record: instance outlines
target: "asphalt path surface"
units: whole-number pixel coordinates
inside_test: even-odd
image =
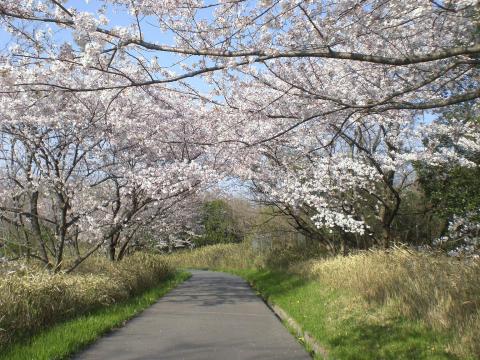
[[[309,355],[259,297],[254,292],[244,280],[236,276],[222,273],[206,271],[192,271],[193,276],[162,298],[155,304],[130,321],[123,327],[105,336],[74,358],[78,360],[152,360],[156,359],[169,360],[215,360],[219,359],[260,360],[276,359],[283,360],[304,360],[311,359]]]

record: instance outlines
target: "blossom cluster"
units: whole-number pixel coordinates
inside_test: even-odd
[[[447,234],[435,240],[434,245],[438,247],[453,246],[453,249],[449,250],[448,255],[455,257],[465,257],[480,258],[480,209],[475,212],[470,212],[462,216],[455,215],[449,224]]]

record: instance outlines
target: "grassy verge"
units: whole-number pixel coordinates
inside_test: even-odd
[[[161,284],[142,293],[124,302],[111,305],[53,326],[33,336],[26,342],[14,343],[0,353],[0,360],[44,360],[64,359],[92,343],[101,336],[109,331],[122,325],[126,321],[154,303],[165,294],[191,275],[186,272],[179,272],[163,280]]]
[[[318,282],[308,280],[292,274],[265,270],[237,270],[232,272],[246,278],[261,295],[282,308],[327,349],[331,358],[342,359],[456,359],[454,355],[447,353],[445,346],[445,336],[432,331],[419,322],[415,322],[401,317],[386,316],[384,312],[361,303],[359,299],[345,291],[331,289]]]
[[[141,253],[137,253],[119,262],[112,262],[103,257],[89,258],[75,273],[69,274],[61,273],[55,274],[36,268],[34,264],[29,264],[21,271],[0,274],[0,348],[20,339],[28,338],[48,327],[113,304],[122,303],[156,286],[163,280],[176,271],[162,256]]]
[[[480,359],[480,343],[477,338],[480,331],[480,261],[461,261],[430,252],[419,252],[401,248],[360,252],[344,257],[320,257],[292,249],[269,252],[254,252],[244,244],[205,246],[197,250],[171,255],[169,259],[176,267],[211,269],[239,274],[251,282],[262,295],[281,307],[330,352],[332,358],[339,359]]]

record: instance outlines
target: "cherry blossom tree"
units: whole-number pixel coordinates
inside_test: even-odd
[[[414,163],[444,164],[449,162],[473,167],[460,149],[476,150],[479,142],[479,127],[459,121],[441,125],[434,113],[462,104],[478,109],[480,44],[478,39],[479,5],[478,1],[386,0],[297,1],[293,0],[237,1],[138,1],[106,0],[93,3],[89,11],[62,0],[34,1],[5,1],[0,4],[0,23],[12,36],[0,58],[3,114],[9,114],[12,99],[23,110],[38,99],[74,98],[75,105],[89,97],[91,103],[100,102],[102,116],[108,120],[100,127],[106,134],[94,149],[102,148],[98,170],[87,183],[96,190],[82,191],[82,196],[102,194],[106,224],[111,251],[129,242],[128,235],[120,242],[121,230],[135,231],[122,223],[132,221],[140,212],[151,213],[150,204],[161,201],[166,203],[195,189],[200,180],[232,175],[253,184],[257,190],[294,218],[298,226],[315,233],[316,229],[341,231],[344,239],[353,234],[372,237],[386,248],[392,243],[392,227],[400,208],[405,190],[415,182]],[[460,148],[435,146],[435,137],[452,133]],[[123,26],[115,23],[114,10],[124,14]],[[45,108],[41,113],[45,120],[59,111]],[[100,211],[96,204],[79,211],[83,214]],[[84,215],[77,221],[91,224],[97,223]],[[26,117],[20,111],[16,120]],[[81,204],[95,203],[84,199]]]
[[[71,271],[90,255],[105,245],[112,260],[121,259],[127,250],[131,239],[139,228],[163,216],[178,203],[194,193],[214,175],[209,169],[209,159],[201,147],[190,145],[203,131],[194,125],[205,116],[194,101],[185,96],[152,90],[145,92],[127,91],[99,95],[92,92],[80,93],[59,91],[55,92],[28,92],[4,95],[1,116],[2,145],[1,149],[2,199],[0,215],[3,221],[15,226],[29,226],[26,235],[32,238],[29,244],[37,244],[38,250],[30,253],[57,271],[62,267],[66,246],[71,249],[75,257],[74,264],[66,271]],[[86,82],[92,74],[85,70],[80,76]]]
[[[2,160],[5,165],[2,169],[3,178],[9,186],[5,187],[2,199],[2,219],[10,223],[29,221],[33,243],[37,243],[40,251],[39,258],[47,264],[56,268],[62,264],[65,244],[77,241],[79,230],[78,225],[79,213],[72,211],[77,193],[82,193],[83,197],[94,196],[89,190],[89,183],[95,171],[95,165],[89,161],[91,157],[99,148],[104,140],[98,132],[97,126],[101,118],[87,98],[69,94],[55,94],[32,96],[10,98],[10,103],[2,108]],[[54,260],[50,262],[50,255]],[[19,215],[27,218],[22,219]]]
[[[459,83],[466,74],[474,73],[480,48],[477,37],[478,12],[477,1],[470,0],[437,2],[429,0],[393,1],[324,1],[320,2],[287,0],[267,1],[225,1],[215,2],[193,1],[101,1],[89,12],[79,10],[65,1],[4,1],[0,9],[3,25],[16,39],[8,56],[13,62],[42,61],[55,68],[60,61],[74,68],[86,66],[93,71],[111,73],[121,84],[89,84],[88,89],[97,88],[148,85],[178,81],[194,76],[244,67],[255,70],[255,63],[274,72],[287,84],[309,90],[307,79],[302,79],[289,69],[293,62],[313,69],[326,85],[335,84],[313,92],[316,96],[322,96],[335,104],[358,109],[429,109],[478,98],[478,89],[465,89],[446,95],[444,91]],[[144,56],[147,51],[179,54],[186,70],[179,73],[167,70],[156,58]],[[22,83],[73,89],[87,88],[81,84],[48,81],[39,78],[26,80]],[[129,15],[131,23],[124,26],[111,25],[107,15],[111,7]],[[55,33],[59,28],[69,32],[76,42],[75,46],[56,40]],[[357,96],[354,88],[370,87],[369,96]],[[153,32],[147,31],[148,24],[155,29],[156,38],[146,39]],[[374,79],[380,73],[383,82]],[[164,43],[157,41],[159,37],[165,38]]]
[[[472,122],[451,121],[448,125],[437,122],[424,122],[417,112],[404,110],[378,114],[350,113],[340,117],[338,112],[324,116],[303,126],[298,126],[281,137],[274,137],[268,142],[259,142],[251,148],[249,157],[243,156],[245,166],[238,174],[251,181],[257,191],[295,220],[295,226],[310,234],[328,242],[327,238],[317,233],[316,229],[339,229],[343,232],[342,241],[354,234],[373,236],[374,242],[389,248],[392,238],[392,226],[399,211],[402,200],[416,180],[414,166],[416,162],[424,162],[433,166],[443,164],[466,166],[477,166],[463,155],[467,151],[478,151],[480,142],[478,125]],[[257,134],[247,126],[255,120],[264,133],[271,134],[290,119],[281,112],[288,112],[291,119],[317,105],[313,99],[306,100],[302,94],[284,94],[268,85],[260,85],[254,81],[239,94],[232,95],[228,102],[232,108],[259,109],[255,114],[249,114],[242,123],[243,132],[241,138],[254,143]],[[439,147],[436,139],[448,134],[455,147]],[[240,116],[232,115],[232,124],[239,121]],[[477,111],[473,105],[472,113]]]

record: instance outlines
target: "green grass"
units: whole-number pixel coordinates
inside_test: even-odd
[[[320,344],[328,350],[329,358],[338,359],[443,359],[457,359],[454,355],[447,353],[446,348],[447,339],[442,335],[434,332],[423,324],[388,313],[386,308],[371,307],[366,304],[346,291],[331,289],[317,281],[308,280],[295,275],[280,272],[263,270],[236,270],[232,272],[246,278],[263,297],[280,306],[301,325],[303,329],[316,338]]]
[[[27,340],[21,341],[11,345],[0,352],[0,360],[43,360],[65,359],[92,343],[101,336],[115,328],[123,325],[126,321],[151,305],[177,285],[190,277],[188,272],[179,272],[166,279],[159,285],[125,302],[112,305],[75,318],[48,328]]]

